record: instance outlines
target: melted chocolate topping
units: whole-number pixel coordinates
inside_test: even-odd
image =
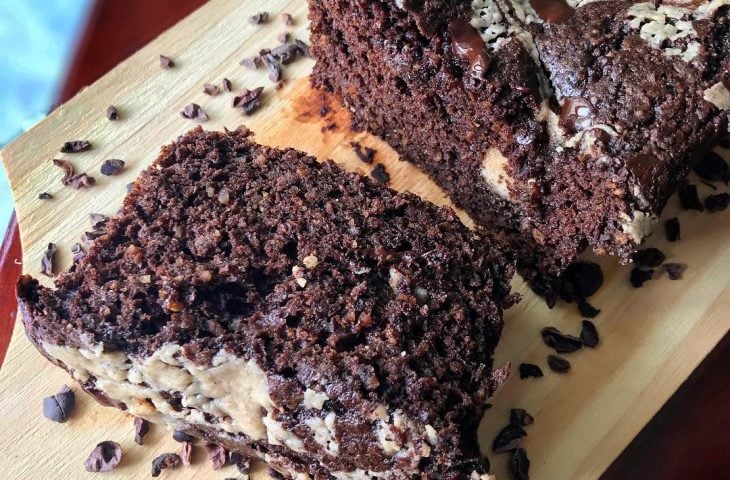
[[[595,108],[590,101],[582,97],[565,97],[560,113],[559,120],[560,126],[564,128],[570,133],[575,133],[591,126],[593,117],[595,112]]]
[[[564,21],[573,15],[574,9],[563,0],[530,0],[531,5],[541,19],[550,23],[559,23]]]
[[[468,62],[471,75],[479,79],[485,79],[491,60],[486,51],[486,45],[476,28],[466,21],[462,20],[456,20],[450,23],[449,29],[452,39],[452,53],[458,57]]]

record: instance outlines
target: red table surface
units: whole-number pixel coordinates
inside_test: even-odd
[[[730,479],[730,334],[726,336],[721,342],[611,466],[602,478],[606,480],[618,480],[654,478],[664,480]],[[202,4],[204,0],[97,0],[59,96],[59,102],[65,101],[81,88],[91,83],[110,69]],[[0,250],[0,364],[4,358],[10,338],[17,308],[14,293],[14,285],[20,273],[22,256],[17,225],[14,216]],[[564,479],[538,479],[543,480],[568,480]],[[628,415],[625,421],[633,421]]]

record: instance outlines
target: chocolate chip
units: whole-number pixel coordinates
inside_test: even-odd
[[[681,234],[680,223],[677,217],[674,217],[667,220],[664,224],[664,228],[665,234],[667,241],[671,242],[675,242],[681,239]]]
[[[220,88],[216,85],[208,83],[205,83],[203,89],[203,93],[204,93],[211,96],[215,96],[219,94],[220,92]]]
[[[561,278],[562,284],[560,288],[562,296],[569,296],[565,299],[571,299],[580,298],[584,299],[596,293],[602,285],[604,279],[601,267],[599,264],[592,262],[575,262],[567,267]]]
[[[119,174],[123,170],[125,163],[123,160],[115,159],[108,159],[103,162],[101,166],[100,171],[103,175],[108,176],[113,176]]]
[[[212,465],[213,470],[218,470],[227,465],[228,457],[228,452],[226,448],[220,445],[211,443],[206,443],[205,448],[208,454],[209,459]]]
[[[359,160],[367,164],[372,164],[373,160],[377,150],[367,147],[362,147],[358,142],[352,141],[350,144]]]
[[[232,83],[229,79],[225,78],[222,79],[223,89],[227,92],[231,92],[233,87],[232,88]]]
[[[263,63],[260,56],[255,56],[253,57],[249,57],[245,58],[240,61],[240,65],[252,70],[257,70]]]
[[[193,444],[190,442],[183,441],[185,442],[181,442],[180,457],[183,465],[187,467],[190,466],[192,458]]]
[[[636,251],[632,256],[632,259],[635,265],[639,267],[643,267],[654,268],[659,266],[666,258],[664,254],[658,249],[654,247]]]
[[[262,24],[267,22],[269,17],[269,13],[264,11],[256,14],[250,17],[249,18],[249,22],[256,25]]]
[[[702,179],[710,182],[714,182],[722,180],[725,178],[729,170],[730,170],[726,161],[718,154],[714,152],[710,152],[694,167],[693,171]]]
[[[662,265],[663,269],[667,272],[668,277],[672,280],[678,280],[682,278],[683,273],[687,266],[679,263],[666,263]]]
[[[449,25],[449,32],[452,38],[451,49],[453,55],[465,61],[469,64],[469,74],[473,77],[482,80],[486,79],[487,73],[491,64],[491,59],[487,53],[486,45],[478,30],[466,20],[454,20]]]
[[[595,109],[591,102],[587,99],[582,97],[568,97],[563,100],[563,104],[561,108],[559,119],[559,124],[571,134],[584,130],[592,125],[593,118],[595,114]]]
[[[543,341],[548,347],[552,348],[559,353],[569,353],[577,351],[582,347],[582,343],[580,339],[571,335],[563,334],[554,327],[546,327],[541,330],[541,334]]]
[[[89,187],[95,185],[95,179],[84,173],[79,174],[75,174],[75,170],[72,164],[66,160],[54,159],[53,164],[63,169],[64,173],[64,177],[62,179],[62,184],[74,188],[79,189],[83,187]]]
[[[245,116],[253,113],[261,106],[262,100],[262,93],[264,89],[263,87],[258,87],[252,90],[244,89],[239,95],[234,97],[232,104],[234,108],[241,108]]]
[[[710,195],[705,199],[705,207],[708,212],[717,212],[726,210],[730,204],[730,195],[727,193],[718,194]]]
[[[73,263],[77,263],[83,258],[86,256],[86,252],[83,249],[81,244],[79,243],[73,243],[70,249],[71,250]]]
[[[150,429],[150,425],[148,421],[144,419],[139,417],[134,417],[135,438],[135,442],[139,445],[144,445],[144,436],[148,433]]]
[[[75,406],[75,393],[65,384],[57,394],[44,398],[43,403],[43,413],[46,418],[55,422],[64,423],[71,415]]]
[[[152,463],[151,474],[152,477],[158,477],[163,469],[174,469],[178,467],[183,463],[179,455],[172,453],[163,453],[154,459]]]
[[[283,44],[286,44],[288,41],[289,40],[289,36],[288,32],[281,32],[277,37],[277,41]]]
[[[680,200],[680,204],[683,209],[688,210],[696,210],[701,212],[705,210],[698,196],[697,187],[691,184],[686,184],[678,190],[678,195]]]
[[[288,13],[282,13],[282,20],[285,26],[293,26],[294,24],[294,20],[292,15]]]
[[[370,174],[374,179],[382,184],[386,184],[390,181],[390,176],[385,169],[384,164],[378,163],[372,170]]]
[[[586,301],[581,299],[577,299],[577,304],[580,314],[585,317],[592,318],[596,317],[600,312],[601,310],[596,308],[592,305]]]
[[[262,60],[268,71],[268,78],[273,82],[277,82],[281,80],[282,76],[282,69],[280,64],[276,58],[270,53],[267,53],[261,56]]]
[[[178,442],[193,442],[194,438],[190,435],[180,430],[174,430],[172,436],[173,439]]]
[[[87,151],[91,149],[92,147],[91,143],[85,140],[77,140],[65,142],[60,150],[63,153],[75,153]]]
[[[498,453],[504,453],[513,450],[518,447],[523,437],[527,435],[526,431],[518,425],[512,424],[508,424],[498,433],[493,442],[492,447],[493,452]]]
[[[508,464],[508,474],[510,480],[529,480],[529,471],[530,463],[525,449],[519,448],[511,452]]]
[[[645,282],[652,279],[654,271],[653,269],[648,269],[640,267],[636,267],[632,269],[630,276],[630,282],[633,287],[638,288],[642,287]]]
[[[557,373],[566,373],[569,371],[571,366],[569,361],[559,356],[553,354],[549,354],[547,358],[547,362],[550,369]]]
[[[534,364],[526,363],[521,363],[518,368],[519,370],[519,374],[521,379],[532,378],[538,378],[543,377],[543,373],[540,367]]]
[[[107,472],[112,470],[120,464],[122,457],[122,451],[121,447],[118,443],[111,441],[103,441],[97,445],[86,460],[85,465],[86,470],[90,472]]]
[[[51,194],[47,192],[43,192],[39,194],[38,197],[41,200],[49,200],[53,198]]]
[[[580,338],[584,346],[591,348],[595,348],[599,342],[599,337],[597,329],[591,321],[587,320],[583,320],[581,329]]]
[[[302,55],[308,58],[312,58],[309,45],[303,41],[298,39],[294,39],[294,45],[298,47]]]
[[[108,220],[108,218],[106,215],[97,213],[89,213],[89,217],[92,229],[97,230],[104,227]]]
[[[119,116],[117,108],[112,105],[110,105],[106,110],[106,115],[107,119],[112,120],[112,121],[117,120]]]
[[[168,69],[173,68],[175,64],[173,60],[170,58],[166,56],[162,55],[159,56],[160,66],[164,69]]]
[[[526,410],[517,408],[515,409],[511,409],[510,414],[510,423],[517,426],[522,427],[528,426],[534,423],[534,419]]]
[[[187,104],[181,112],[181,115],[185,118],[189,119],[193,119],[201,121],[207,121],[209,118],[205,111],[196,103]]]
[[[55,255],[57,248],[54,243],[49,243],[43,255],[41,262],[41,268],[40,273],[50,277],[54,277],[55,263]]]

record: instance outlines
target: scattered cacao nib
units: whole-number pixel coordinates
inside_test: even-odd
[[[47,397],[43,399],[43,413],[46,418],[52,421],[64,424],[71,415],[75,406],[75,393],[66,385],[64,385],[59,392],[54,395]]]
[[[63,169],[64,173],[64,177],[62,179],[62,184],[74,188],[79,189],[83,187],[89,187],[95,185],[95,179],[84,173],[79,174],[75,174],[75,170],[72,164],[66,160],[54,159],[53,164]]]
[[[194,441],[194,437],[180,430],[174,430],[172,436],[173,439],[178,442],[192,442]]]
[[[209,118],[205,111],[197,103],[191,103],[187,105],[182,109],[181,114],[184,118],[193,119],[201,121],[207,121]]]
[[[508,474],[510,480],[529,480],[529,471],[530,463],[525,449],[521,448],[517,448],[511,453],[508,464]]]
[[[560,288],[560,294],[565,300],[582,299],[588,298],[597,292],[603,284],[603,273],[600,265],[593,262],[575,262],[567,267],[561,278],[562,284]]]
[[[222,82],[224,91],[229,92],[231,92],[233,88],[232,86],[232,82],[228,79],[227,78],[223,78]]]
[[[256,70],[262,65],[262,61],[260,56],[255,56],[253,57],[249,57],[245,58],[240,61],[240,65],[241,65],[251,70]]]
[[[256,25],[267,23],[269,16],[268,12],[263,11],[265,12],[260,12],[250,17],[249,18],[249,22]]]
[[[271,53],[267,53],[261,56],[262,60],[268,71],[268,78],[273,82],[279,82],[282,78],[282,70],[281,65]]]
[[[582,343],[580,339],[571,335],[566,334],[562,334],[559,330],[554,327],[546,327],[541,330],[541,335],[544,343],[549,347],[553,349],[558,353],[569,353],[577,351],[582,347]]]
[[[175,65],[174,61],[170,58],[166,56],[162,55],[159,56],[160,66],[164,69],[170,69],[174,67]]]
[[[97,230],[101,228],[105,225],[108,220],[108,218],[106,215],[98,213],[89,213],[89,217],[92,229]]]
[[[580,338],[583,344],[587,347],[591,348],[595,348],[599,343],[599,337],[597,329],[594,323],[589,320],[583,320],[580,334]]]
[[[653,269],[649,269],[638,267],[632,269],[630,276],[630,283],[634,288],[638,288],[642,287],[645,282],[652,279],[654,271]]]
[[[187,467],[191,465],[192,457],[193,444],[190,442],[181,442],[181,449],[179,454],[183,465]]]
[[[219,94],[220,93],[220,89],[217,85],[208,83],[205,83],[203,87],[203,93],[204,93],[211,96],[215,96]]]
[[[53,198],[51,194],[47,192],[43,192],[39,194],[38,197],[41,200],[49,200]]]
[[[80,173],[82,174],[75,175],[68,181],[67,185],[73,188],[78,189],[90,187],[95,184],[95,178],[87,175],[86,173]]]
[[[665,234],[667,241],[671,242],[675,242],[681,239],[681,230],[679,221],[677,217],[674,217],[667,220],[664,224],[664,228]]]
[[[508,424],[498,433],[493,442],[492,449],[494,453],[504,453],[513,450],[519,446],[521,441],[521,438],[527,435],[526,431],[518,425],[514,424]]]
[[[110,105],[106,110],[106,118],[112,121],[117,120],[119,117],[118,111],[116,107],[112,105]]]
[[[144,445],[144,436],[148,433],[150,429],[150,425],[148,421],[140,417],[135,417],[134,421],[135,435],[135,442],[139,445]]]
[[[54,243],[49,243],[43,255],[41,262],[41,268],[40,273],[50,277],[54,277],[55,261],[55,255],[57,248]]]
[[[61,153],[77,153],[86,151],[90,150],[92,146],[91,143],[85,140],[77,140],[65,142],[60,150]]]
[[[277,37],[277,41],[282,44],[286,44],[289,40],[289,33],[287,32],[281,32]]]
[[[696,185],[686,184],[680,188],[678,192],[681,207],[685,210],[696,210],[701,212],[705,210],[699,198]]]
[[[710,195],[705,199],[705,207],[707,211],[712,213],[726,210],[730,204],[730,194],[726,193],[722,193],[718,194]]]
[[[282,13],[282,20],[285,26],[293,26],[294,24],[294,20],[292,15],[288,13]]]
[[[369,147],[362,147],[359,142],[352,141],[350,144],[359,160],[367,164],[372,164],[373,160],[376,153],[376,150]]]
[[[71,250],[73,263],[78,263],[82,258],[86,256],[86,252],[83,249],[82,245],[79,243],[75,243],[71,245]]]
[[[652,247],[636,251],[632,256],[632,259],[635,265],[639,267],[643,267],[654,268],[659,266],[665,260],[666,256],[658,249]]]
[[[386,170],[383,164],[379,163],[378,162],[372,170],[370,175],[377,181],[382,184],[386,184],[390,181],[390,176]]]
[[[580,314],[585,317],[591,318],[595,318],[599,314],[601,310],[596,308],[592,305],[586,301],[581,299],[579,299],[576,301]]]
[[[232,104],[233,108],[241,108],[244,115],[250,115],[256,111],[261,106],[262,100],[262,93],[264,89],[263,87],[258,87],[252,90],[244,89],[239,95],[234,97]]]
[[[296,45],[299,49],[302,55],[308,58],[312,58],[309,45],[303,41],[298,39],[294,39],[294,45]]]
[[[534,423],[534,419],[527,411],[523,409],[516,408],[510,410],[510,423],[517,426],[522,427],[528,426]]]
[[[715,152],[709,152],[694,168],[693,170],[700,178],[709,182],[716,182],[724,179],[728,172],[730,170],[726,161],[720,155]]]
[[[532,378],[538,378],[543,377],[543,373],[540,367],[534,364],[526,363],[521,363],[519,366],[519,374],[521,379]]]
[[[122,458],[122,451],[121,447],[118,443],[111,441],[103,441],[97,445],[86,460],[85,465],[86,470],[90,472],[107,472],[112,470],[118,466]]]
[[[85,245],[90,245],[97,238],[104,234],[104,230],[95,230],[97,231],[85,232],[83,233],[81,237],[82,243]]]
[[[298,58],[302,53],[300,48],[296,44],[290,43],[284,43],[271,50],[271,55],[272,55],[281,62],[282,65],[286,65],[292,62]]]
[[[180,456],[174,453],[163,453],[154,459],[152,463],[151,474],[152,477],[158,477],[163,469],[174,469],[180,466],[182,463]]]
[[[668,277],[672,280],[677,280],[681,279],[684,271],[686,269],[686,265],[678,263],[666,263],[662,265],[663,269],[667,272]]]
[[[209,459],[212,465],[213,470],[218,470],[227,465],[228,456],[228,452],[226,448],[220,445],[211,443],[206,443],[205,448],[208,454]]]
[[[125,163],[123,160],[115,159],[106,159],[102,164],[100,170],[101,173],[106,176],[113,176],[119,174],[123,170]]]
[[[569,371],[571,366],[569,361],[557,355],[551,354],[547,358],[547,363],[551,370],[557,373],[566,373]]]

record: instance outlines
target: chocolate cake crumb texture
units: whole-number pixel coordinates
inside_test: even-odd
[[[116,468],[122,460],[122,449],[118,442],[110,441],[103,441],[97,445],[86,460],[85,463],[85,469],[90,472],[107,472]]]
[[[547,362],[550,369],[555,372],[560,374],[566,373],[570,370],[571,366],[569,361],[557,355],[551,354],[547,356]]]
[[[43,399],[43,413],[46,418],[54,422],[65,423],[72,414],[75,407],[75,393],[65,384],[58,393]]]

